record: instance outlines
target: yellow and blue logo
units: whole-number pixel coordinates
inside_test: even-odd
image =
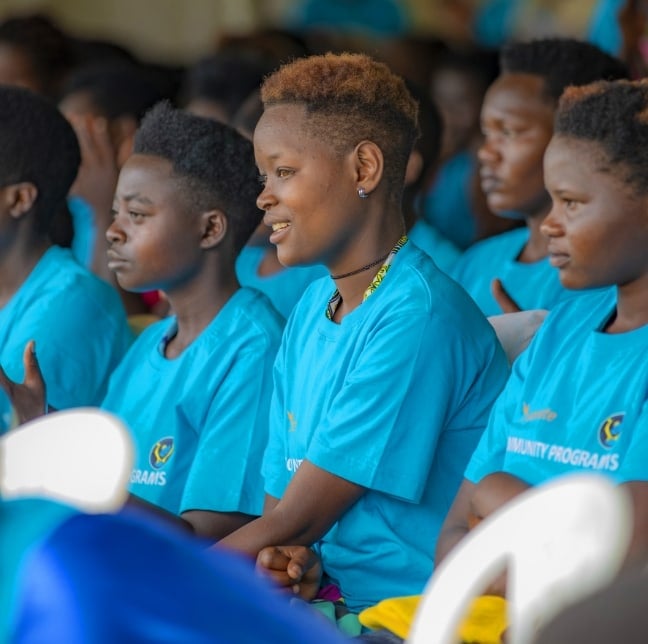
[[[174,437],[166,437],[157,441],[152,448],[149,455],[149,461],[152,468],[158,469],[162,468],[170,459],[174,451]]]
[[[598,438],[599,442],[604,448],[608,449],[612,448],[614,444],[619,438],[621,434],[620,427],[625,415],[625,412],[620,412],[610,416],[603,421],[599,427],[598,432]]]

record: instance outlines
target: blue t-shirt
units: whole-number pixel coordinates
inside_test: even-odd
[[[502,311],[491,293],[491,281],[498,277],[509,294],[522,310],[539,309],[552,309],[559,301],[573,296],[573,292],[567,291],[560,283],[559,272],[550,265],[548,257],[532,263],[523,263],[516,260],[529,238],[529,232],[526,227],[508,231],[478,242],[465,252],[450,271],[450,275],[463,286],[486,316],[501,314]]]
[[[161,347],[164,337],[174,332],[175,318],[165,319],[145,328],[114,373],[102,408],[119,416],[131,428],[136,447],[136,460],[131,477],[130,492],[173,513],[195,509],[258,515],[262,512],[264,493],[260,469],[268,431],[268,412],[272,390],[272,365],[281,337],[283,320],[263,294],[253,289],[240,288],[228,301],[208,326],[177,358],[165,358]]]
[[[461,251],[432,226],[423,220],[418,220],[407,234],[410,240],[428,255],[432,258],[438,267],[445,272],[449,272],[461,255]]]
[[[266,251],[264,247],[247,245],[243,249],[236,260],[236,271],[238,279],[241,285],[257,289],[266,294],[277,310],[287,319],[296,303],[303,294],[308,285],[316,279],[329,274],[323,265],[296,267],[290,267],[268,276],[260,276],[257,271]]]
[[[25,499],[0,503],[2,526],[0,537],[0,641],[9,644],[41,644],[45,642],[72,644],[106,644],[140,642],[180,642],[193,644],[279,642],[287,644],[318,643],[342,644],[345,640],[332,625],[301,602],[292,602],[254,571],[253,564],[231,552],[206,549],[206,543],[173,529],[150,516],[129,510],[113,515],[87,515],[43,499]]]
[[[532,485],[537,485],[559,475],[578,470],[603,473],[618,482],[648,479],[648,325],[626,333],[610,334],[600,332],[616,309],[616,289],[607,289],[581,295],[555,308],[546,319],[527,350],[517,359],[506,387],[494,406],[487,429],[466,471],[466,478],[475,483],[488,474],[500,471],[512,474]]]
[[[474,240],[476,232],[476,225],[471,198],[471,185],[476,169],[477,161],[474,155],[468,151],[460,151],[442,164],[437,173],[434,182],[423,198],[422,207],[423,218],[460,249],[467,249]]]
[[[54,246],[47,250],[18,290],[0,311],[0,363],[10,379],[21,383],[24,379],[23,352],[28,340],[36,340],[36,353],[47,388],[48,404],[59,410],[87,405],[98,406],[105,395],[109,376],[133,341],[120,297],[112,287],[89,272],[74,260],[69,250]],[[11,406],[8,396],[0,389],[0,434],[9,427],[11,420]]]
[[[326,573],[338,584],[350,609],[356,612],[385,598],[420,593],[431,573],[437,533],[460,483],[465,466],[487,422],[490,408],[509,374],[506,359],[491,327],[467,295],[413,244],[408,243],[399,251],[378,289],[337,325],[324,314],[335,285],[328,277],[313,283],[295,308],[287,326],[275,366],[270,436],[263,467],[267,494],[280,499],[303,459],[333,474],[366,488],[366,492],[339,520],[318,544]]]

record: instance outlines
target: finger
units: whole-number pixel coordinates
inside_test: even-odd
[[[256,562],[257,566],[266,569],[270,571],[275,570],[285,571],[290,560],[290,558],[284,554],[276,547],[273,546],[264,548],[258,553]]]
[[[24,350],[23,357],[24,373],[25,371],[24,383],[31,388],[36,388],[44,390],[44,382],[36,354],[35,341],[31,339],[26,345]]]
[[[522,310],[512,297],[511,297],[503,286],[501,280],[496,278],[491,283],[491,291],[494,298],[504,313],[509,313],[518,312]]]

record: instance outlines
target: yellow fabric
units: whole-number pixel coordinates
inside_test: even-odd
[[[501,636],[507,626],[506,602],[502,597],[485,595],[476,598],[470,607],[467,614],[458,631],[458,639],[463,642],[483,644],[500,644]],[[359,621],[366,627],[372,629],[387,629],[403,639],[408,638],[410,627],[421,598],[420,595],[386,599],[371,608],[366,609],[359,614]]]

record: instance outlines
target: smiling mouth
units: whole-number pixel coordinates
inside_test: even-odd
[[[275,232],[283,229],[288,227],[290,223],[283,222],[279,223],[272,224],[272,228],[273,232]]]

